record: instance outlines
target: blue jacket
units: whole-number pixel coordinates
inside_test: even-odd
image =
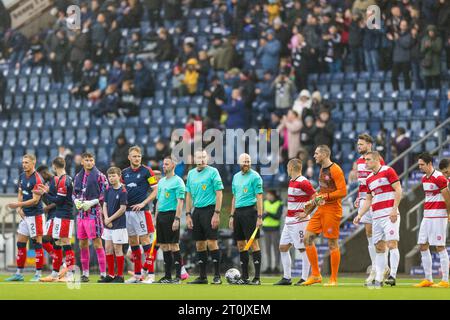
[[[229,103],[222,105],[222,109],[227,112],[228,116],[226,123],[226,129],[246,129],[247,125],[247,112],[243,100],[236,100],[232,99]]]
[[[277,71],[278,68],[280,51],[281,46],[279,41],[275,39],[267,42],[267,44],[263,47],[259,47],[257,50],[257,56],[261,65],[264,70],[268,70]]]
[[[375,29],[364,28],[363,41],[363,49],[366,50],[375,50],[380,48],[381,44],[382,34],[379,30]]]

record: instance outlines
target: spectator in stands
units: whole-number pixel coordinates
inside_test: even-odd
[[[82,71],[81,81],[71,90],[71,93],[75,95],[78,98],[82,97],[86,98],[89,93],[97,89],[98,79],[99,75],[98,72],[94,66],[93,61],[88,59],[84,61],[84,65]]]
[[[74,157],[72,152],[68,147],[67,149],[64,145],[60,145],[59,147],[58,145],[58,156],[63,158],[64,160],[65,158],[66,168],[67,172],[70,174]]]
[[[9,64],[11,68],[20,68],[23,59],[28,49],[28,43],[26,38],[21,32],[13,30],[6,31],[5,40],[5,45],[7,53],[9,57]]]
[[[60,29],[55,32],[50,33],[46,40],[45,44],[45,48],[49,59],[52,70],[52,78],[54,82],[59,83],[64,83],[64,68],[67,62],[67,58],[69,50],[69,43],[64,30]]]
[[[253,21],[253,19],[251,15],[247,14],[244,19],[244,23],[242,31],[239,37],[242,40],[250,40],[257,39],[258,37],[257,28]]]
[[[181,0],[164,0],[163,3],[164,18],[172,23],[177,20],[180,20],[182,17],[182,7]]]
[[[331,25],[328,30],[328,32],[323,35],[322,38],[325,42],[326,50],[325,61],[328,65],[328,72],[333,74],[341,71],[343,51],[343,48],[341,42],[341,35],[338,31],[336,25]]]
[[[72,72],[72,80],[75,84],[81,81],[82,75],[83,63],[87,55],[88,51],[88,33],[86,29],[83,29],[83,33],[81,30],[75,30],[70,34],[68,38],[69,42],[69,61]]]
[[[303,119],[303,111],[306,109],[311,109],[312,103],[311,96],[310,92],[306,89],[303,89],[297,97],[292,107],[294,111],[296,111]]]
[[[194,47],[195,47],[194,43],[190,42],[185,42],[183,45],[183,49],[178,56],[177,60],[177,64],[181,65],[179,66],[184,66],[187,62],[188,60],[193,59],[197,59],[197,54]]]
[[[138,32],[132,32],[131,35],[131,42],[127,47],[127,54],[128,58],[133,60],[136,59],[137,55],[142,51],[142,42],[140,32],[136,31]]]
[[[120,100],[118,108],[118,114],[122,117],[138,116],[139,112],[138,103],[134,92],[132,88],[132,80],[123,81],[120,96]]]
[[[287,157],[286,161],[295,158],[300,148],[300,131],[302,127],[302,123],[300,118],[297,112],[293,110],[289,110],[287,115],[283,116],[280,124],[278,128],[282,133],[283,137],[283,144],[282,149],[287,151]]]
[[[162,0],[144,0],[143,2],[147,10],[150,23],[150,26],[154,29],[158,28],[158,27],[162,26],[161,14],[162,8]]]
[[[282,70],[278,77],[274,80],[273,85],[275,92],[275,108],[287,114],[287,110],[291,108],[293,103],[293,97],[296,91],[295,85],[292,81],[288,76],[287,70]]]
[[[379,71],[379,51],[381,47],[381,43],[382,35],[381,31],[371,26],[369,27],[367,22],[368,20],[366,17],[365,23],[365,27],[363,35],[363,42],[364,58],[367,72],[373,73]]]
[[[217,99],[216,98],[216,102],[227,114],[227,119],[225,125],[227,129],[242,129],[246,130],[248,125],[247,118],[247,111],[242,97],[240,88],[234,88],[231,93],[231,97],[227,103],[225,103]]]
[[[402,73],[404,78],[405,84],[404,89],[409,90],[411,86],[410,74],[409,74],[411,67],[411,49],[413,44],[413,40],[409,28],[407,20],[401,20],[399,30],[399,32],[390,33],[386,34],[388,39],[393,42],[393,55],[392,78],[392,83],[394,92],[399,90],[399,74]]]
[[[264,7],[266,7],[266,11],[268,15],[268,23],[271,24],[272,24],[275,19],[279,17],[280,17],[281,9],[280,2],[279,4],[278,0],[268,0],[268,4]]]
[[[267,32],[266,37],[262,37],[260,40],[258,49],[257,50],[256,55],[263,70],[270,70],[276,73],[278,70],[278,66],[280,54],[281,46],[280,42],[274,37],[274,30],[270,28]]]
[[[186,89],[185,88],[183,84],[184,76],[184,75],[180,66],[179,65],[175,65],[172,72],[172,77],[171,81],[172,85],[172,94],[177,97],[182,96],[185,94],[184,90]]]
[[[241,89],[241,92],[245,107],[247,110],[248,119],[247,120],[250,124],[252,120],[252,106],[255,99],[255,89],[254,76],[252,72],[247,70],[245,70],[240,72],[239,77],[239,85]]]
[[[303,90],[307,88],[307,83],[309,67],[308,66],[310,60],[313,53],[313,48],[306,43],[304,36],[300,33],[295,35],[296,42],[294,42],[292,50],[292,62],[294,70],[295,78],[295,83],[298,90]],[[294,27],[295,30],[298,27]]]
[[[305,108],[303,113],[302,114],[303,121],[305,117],[309,115],[313,116],[314,118],[318,118],[321,110],[325,109],[332,110],[325,104],[327,103],[322,102],[322,97],[320,92],[315,90],[311,96],[312,103],[311,104],[311,109]]]
[[[199,73],[197,70],[198,66],[198,62],[196,58],[192,58],[188,60],[186,64],[186,68],[182,82],[185,88],[183,91],[190,95],[194,95],[197,93],[197,89],[199,77]]]
[[[233,46],[231,38],[221,40],[221,44],[219,48],[214,48],[212,52],[210,49],[210,54],[212,54],[213,64],[213,68],[217,71],[229,71],[234,65],[234,60],[237,55],[235,47]],[[218,42],[216,39],[216,45]]]
[[[312,14],[308,14],[306,26],[303,29],[302,33],[305,38],[306,43],[311,46],[310,55],[310,60],[308,64],[309,70],[321,71],[318,70],[319,54],[321,49],[322,43],[317,17]]]
[[[27,54],[25,58],[26,61],[25,64],[26,65],[33,68],[38,67],[42,67],[46,65],[47,61],[46,62],[46,57],[41,39],[39,35],[35,35],[31,38],[30,42],[30,46]]]
[[[334,125],[330,118],[330,111],[326,109],[320,110],[319,117],[315,123],[316,130],[314,134],[314,143],[316,148],[319,145],[326,145],[330,147],[330,150],[333,146],[334,138]]]
[[[1,40],[1,35],[5,33],[6,31],[7,30],[11,28],[11,17],[8,11],[2,1],[0,1],[0,38]],[[1,54],[1,49],[0,52]]]
[[[155,144],[155,156],[150,159],[152,168],[153,167],[160,167],[160,165],[165,157],[169,156],[171,151],[169,147],[165,141],[161,139],[158,139]]]
[[[109,30],[105,40],[105,48],[107,60],[110,64],[111,63],[120,55],[120,43],[122,36],[117,20],[113,20],[111,24],[111,26],[110,30]]]
[[[364,54],[362,46],[363,44],[363,37],[365,23],[364,25],[364,19],[359,15],[355,14],[352,15],[352,19],[351,23],[349,27],[349,51],[353,67],[353,72],[359,72],[363,71],[364,67],[363,68],[364,62]]]
[[[392,148],[392,157],[395,158],[400,155],[405,151],[411,146],[411,141],[406,135],[406,131],[404,128],[400,127],[396,129],[396,134],[391,144]],[[402,158],[401,160],[396,162],[391,166],[394,168],[398,175],[402,174],[405,168],[404,167],[404,162]]]
[[[101,117],[105,116],[114,118],[118,115],[119,97],[117,91],[117,87],[114,83],[107,86],[107,87],[103,96],[96,106],[92,111],[93,115],[97,117]]]
[[[123,14],[123,27],[131,29],[138,28],[140,28],[140,22],[142,18],[143,12],[143,8],[139,0],[128,0],[127,2],[127,6],[124,11]]]
[[[283,57],[288,57],[290,56],[290,52],[288,46],[291,36],[291,32],[283,23],[283,22],[280,17],[278,17],[274,19],[273,24],[274,33],[275,37],[279,42],[281,46],[280,51],[280,56]]]
[[[300,130],[300,145],[307,151],[308,155],[310,155],[314,153],[314,136],[316,133],[316,127],[314,124],[314,117],[310,116],[307,116],[303,121],[303,125],[301,129]]]
[[[111,164],[109,165],[113,166],[118,167],[123,170],[129,166],[128,153],[128,151],[131,146],[127,141],[127,140],[124,133],[122,132],[117,136],[116,141],[116,145],[114,148],[111,158]]]
[[[185,127],[185,133],[183,136],[183,141],[185,141],[189,143],[193,143],[195,138],[196,130],[201,134],[203,130],[202,131],[202,126],[195,122],[201,122],[202,120],[203,119],[199,116],[194,114],[189,114],[187,120]]]
[[[256,84],[255,96],[257,103],[257,110],[264,115],[267,115],[270,111],[274,109],[274,89],[272,85],[273,79],[272,73],[269,70],[265,72],[264,71],[263,80]]]
[[[75,165],[73,174],[71,175],[74,176],[80,172],[83,167],[81,163],[82,163],[82,158],[80,154],[78,154],[74,156],[74,165]]]
[[[99,13],[97,17],[96,22],[92,25],[91,29],[91,56],[93,57],[93,61],[97,63],[102,63],[104,56],[104,46],[107,35],[108,29],[104,13]]]
[[[421,42],[421,46],[422,60],[421,64],[422,68],[422,73],[424,77],[426,89],[440,88],[440,76],[441,70],[440,59],[442,47],[442,40],[438,34],[435,25],[429,25],[426,29],[426,34],[423,38]]]
[[[421,58],[420,47],[421,43],[420,38],[418,26],[416,26],[411,29],[412,46],[411,49],[411,68],[413,80],[415,85],[415,89],[422,89],[424,86],[421,71]]]
[[[217,76],[213,76],[211,80],[211,87],[204,92],[204,96],[208,99],[207,116],[208,119],[211,120],[213,127],[218,127],[219,125],[222,112],[221,106],[217,104],[216,99],[220,101],[225,101],[226,97],[225,96],[225,91],[223,86]]]
[[[160,62],[165,61],[172,61],[174,57],[174,53],[175,49],[173,43],[173,41],[170,35],[165,28],[161,28],[158,32],[158,37],[155,54],[155,59]]]
[[[150,97],[154,96],[154,82],[153,77],[149,70],[145,67],[143,62],[141,60],[137,60],[134,66],[134,91],[139,98]]]

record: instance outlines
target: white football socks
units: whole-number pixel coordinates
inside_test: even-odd
[[[431,254],[429,249],[425,251],[421,251],[422,263],[424,270],[426,280],[433,281],[432,276],[432,259]]]
[[[439,252],[440,261],[442,274],[442,281],[447,281],[448,283],[449,275],[449,258],[448,253],[446,249],[442,250],[444,251]]]
[[[391,249],[390,251],[389,249],[390,255],[390,276],[393,276],[391,277],[396,278],[398,268],[400,259],[399,249]]]
[[[285,252],[280,252],[281,259],[283,267],[283,278],[287,279],[291,279],[291,257],[289,251]]]
[[[375,247],[373,243],[373,238],[371,237],[367,237],[368,243],[368,249],[372,265],[372,270],[375,270],[376,268],[375,260],[376,258],[376,251]]]
[[[310,270],[310,263],[308,259],[306,251],[304,251],[300,253],[302,261],[302,274],[301,278],[305,280],[307,280],[309,276]]]
[[[381,283],[383,281],[384,271],[384,270],[386,266],[386,256],[384,252],[382,253],[376,253],[376,276],[375,280]]]

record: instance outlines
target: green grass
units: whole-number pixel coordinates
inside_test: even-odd
[[[65,284],[55,283],[35,283],[27,282],[32,276],[27,274],[25,282],[15,283],[8,283],[3,280],[9,275],[0,275],[0,299],[47,299],[52,300],[56,299],[69,300],[85,299],[90,300],[95,299],[118,300],[132,299],[145,300],[185,300],[189,299],[196,300],[265,300],[269,299],[282,300],[306,300],[310,299],[331,300],[337,299],[352,300],[372,300],[376,299],[397,300],[425,299],[436,300],[450,300],[450,289],[430,288],[412,288],[413,283],[417,283],[417,279],[400,279],[395,287],[385,287],[379,290],[371,290],[363,286],[363,278],[340,278],[339,287],[330,288],[319,285],[308,287],[281,287],[272,285],[279,278],[262,278],[262,286],[235,286],[224,284],[219,286],[209,285],[164,285],[154,284],[150,285],[138,284],[133,285],[121,284],[96,284],[97,277],[91,276],[91,283],[82,283],[80,289],[68,289]]]

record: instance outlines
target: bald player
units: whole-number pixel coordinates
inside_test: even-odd
[[[244,153],[239,156],[239,163],[241,170],[233,176],[232,185],[232,194],[233,194],[229,224],[230,229],[234,231],[234,237],[237,242],[238,249],[240,253],[240,259],[242,270],[242,274],[241,279],[236,283],[242,285],[260,285],[261,253],[258,240],[259,238],[259,228],[254,241],[251,246],[255,271],[254,279],[250,282],[248,273],[249,253],[244,250],[248,240],[250,239],[255,229],[262,225],[263,203],[263,184],[261,176],[255,171],[251,169],[251,158],[248,154]]]
[[[319,181],[320,187],[319,194],[317,200],[320,205],[315,213],[310,220],[306,229],[305,243],[308,259],[311,265],[311,276],[301,285],[311,285],[317,283],[321,283],[322,279],[319,268],[318,256],[314,241],[317,236],[322,233],[324,237],[328,239],[328,244],[330,252],[331,272],[331,276],[329,282],[324,286],[337,286],[337,279],[340,260],[340,254],[338,241],[340,221],[342,217],[342,199],[347,195],[347,188],[343,171],[337,164],[331,161],[331,151],[329,147],[325,145],[321,145],[316,148],[314,156],[317,164],[321,165]]]

